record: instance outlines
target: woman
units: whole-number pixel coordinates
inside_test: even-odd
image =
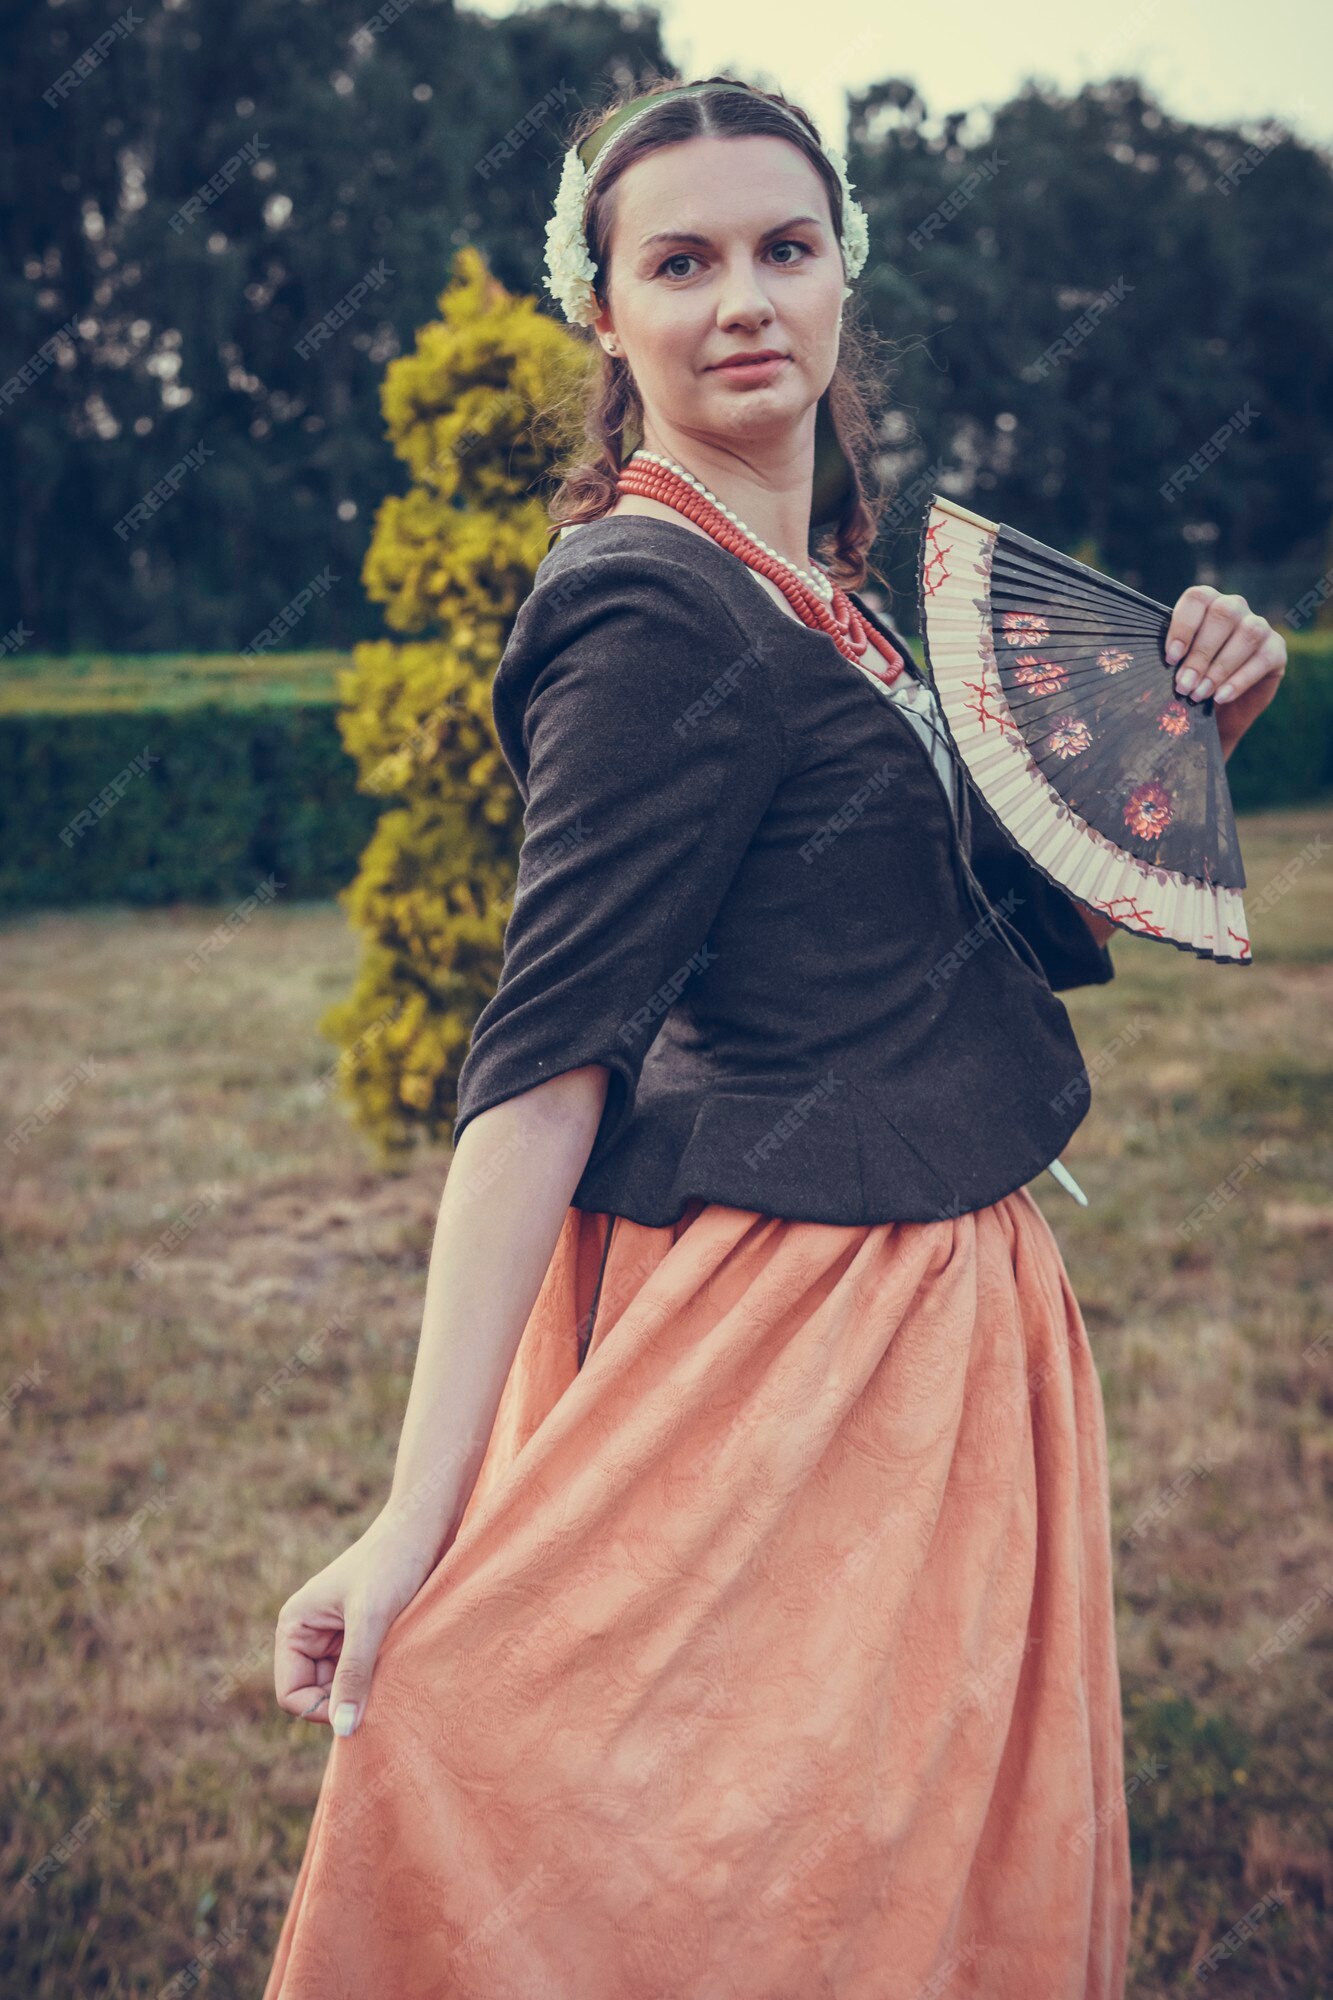
[[[568,158],[549,238],[552,291],[607,355],[586,419],[595,453],[567,476],[552,517],[565,525],[521,610],[494,685],[495,722],[527,814],[501,983],[479,1017],[459,1083],[455,1147],[428,1273],[423,1332],[390,1498],[372,1528],[282,1607],[275,1666],[279,1705],[337,1732],[265,1996],[413,2000],[445,1995],[875,2000],[930,1994],[1107,2000],[1124,1992],[1130,1888],[1102,1397],[1086,1331],[1054,1238],[1025,1183],[1051,1164],[1087,1110],[1088,1080],[1058,989],[1111,979],[1110,925],[1067,899],[989,821],[893,628],[855,596],[876,524],[858,469],[866,416],[843,353],[841,311],[866,243],[841,160],[787,102],[726,79],[650,91],[598,119]],[[1284,649],[1241,600],[1191,589],[1171,618],[1198,700],[1215,684],[1228,748],[1276,690]]]

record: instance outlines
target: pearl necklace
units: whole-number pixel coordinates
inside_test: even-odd
[[[731,510],[724,505],[700,480],[669,458],[640,448],[631,454],[627,464],[642,460],[664,467],[685,481],[771,559],[784,567],[825,603],[831,604],[834,592],[832,581],[821,571],[804,569],[782,556],[756,534]]]

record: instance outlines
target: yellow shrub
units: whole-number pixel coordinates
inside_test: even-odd
[[[414,351],[389,363],[381,398],[389,439],[413,476],[411,490],[381,503],[362,578],[392,632],[412,637],[361,644],[340,679],[339,731],[358,768],[358,788],[385,798],[386,807],[353,882],[339,897],[367,946],[352,993],[326,1014],[320,1030],[342,1047],[338,1080],[358,1123],[388,1156],[449,1132],[456,1112],[455,1086],[476,1016],[497,983],[522,831],[521,803],[493,733],[490,685],[509,630],[548,544],[544,486],[567,439],[560,431],[590,358],[582,343],[528,298],[512,296],[490,275],[477,250],[462,250],[439,302],[441,317],[420,330]]]

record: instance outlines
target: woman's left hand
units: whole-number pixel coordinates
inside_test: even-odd
[[[1214,712],[1224,752],[1229,750],[1274,698],[1287,664],[1286,642],[1265,619],[1251,611],[1245,599],[1237,594],[1223,595],[1211,586],[1195,585],[1183,591],[1173,610],[1164,647],[1168,664],[1177,664],[1174,683],[1177,694],[1200,702],[1213,692],[1216,704]]]

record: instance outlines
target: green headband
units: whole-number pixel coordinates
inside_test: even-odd
[[[732,90],[754,95],[745,85],[723,82],[705,82],[645,95],[617,109],[579,146],[578,154],[585,171],[590,173],[595,161],[610,141],[628,120],[638,112],[676,98],[693,95],[712,90]]]

